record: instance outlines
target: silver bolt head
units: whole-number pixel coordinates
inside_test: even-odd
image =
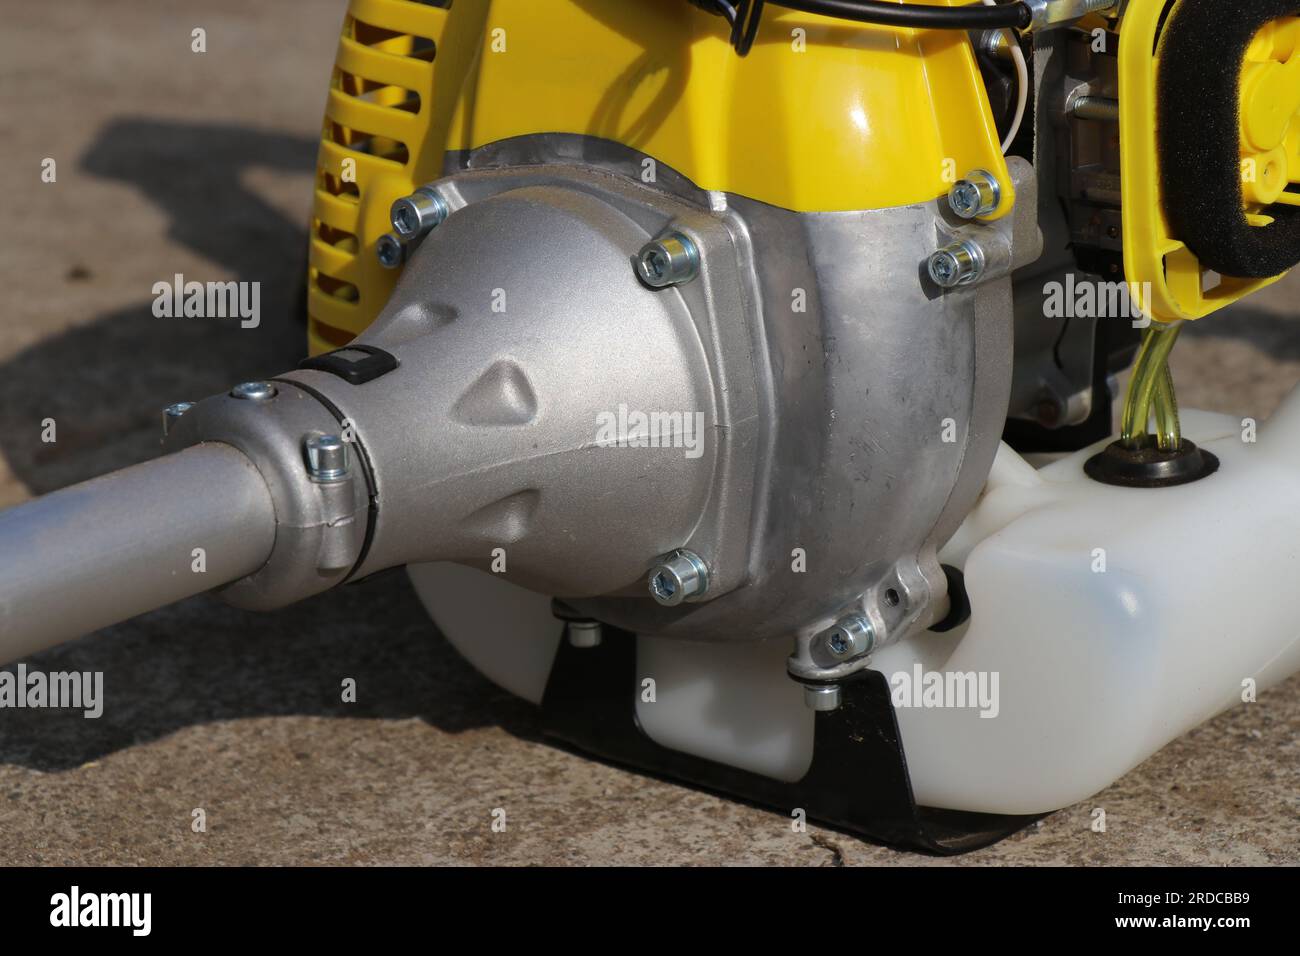
[[[388,269],[395,269],[401,266],[405,260],[406,250],[400,239],[394,233],[386,233],[379,238],[376,243],[376,256],[381,266]]]
[[[837,709],[842,705],[841,690],[838,685],[817,685],[803,684],[805,706],[816,712],[829,712]]]
[[[870,652],[874,648],[875,638],[874,629],[868,619],[861,615],[850,615],[840,620],[819,634],[817,639],[833,658],[842,661],[857,657]]]
[[[680,550],[668,556],[651,569],[648,578],[648,585],[651,596],[662,606],[677,606],[685,601],[700,597],[708,590],[708,568],[699,557],[690,551]]]
[[[602,626],[598,621],[569,621],[567,626],[569,643],[576,648],[592,648],[600,645],[603,637]]]
[[[986,170],[975,170],[953,185],[948,195],[948,202],[954,213],[964,219],[974,219],[990,215],[997,210],[1001,197],[1001,188],[997,179]]]
[[[698,275],[700,261],[698,248],[690,238],[679,233],[673,233],[644,245],[638,254],[636,261],[636,272],[641,281],[652,288],[663,288],[691,281]]]
[[[164,438],[168,435],[173,425],[187,412],[192,408],[194,403],[186,401],[168,405],[163,411],[163,434]]]
[[[934,252],[927,261],[927,270],[931,279],[942,288],[949,289],[972,283],[983,273],[985,261],[983,250],[975,241],[967,239],[954,243]]]
[[[440,224],[447,218],[449,211],[446,201],[435,191],[426,187],[422,187],[413,194],[396,200],[390,210],[391,223],[399,240],[409,242],[424,235]]]
[[[343,480],[348,474],[348,455],[347,444],[338,435],[312,435],[303,440],[309,476],[314,481],[324,483]]]
[[[242,383],[234,387],[229,394],[233,397],[242,400],[259,401],[267,401],[277,396],[277,389],[273,384],[266,382],[255,382]]]

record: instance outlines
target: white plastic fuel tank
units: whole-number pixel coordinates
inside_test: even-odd
[[[896,711],[917,801],[927,806],[1015,814],[1051,811],[1087,798],[1188,729],[1300,670],[1300,394],[1294,392],[1256,437],[1240,419],[1184,412],[1184,434],[1220,458],[1220,472],[1191,485],[1157,490],[1115,488],[1086,478],[1082,466],[1105,442],[1036,470],[1004,445],[982,497],[941,558],[964,570],[972,611],[970,622],[946,634],[924,633],[879,651],[871,661],[896,687]],[[786,643],[709,645],[640,637],[638,641],[638,675],[656,680],[656,702],[636,704],[643,729],[662,745],[785,780],[801,777],[812,757],[813,721],[798,687],[785,676]],[[536,701],[560,633],[543,600],[477,572],[427,565],[411,571],[420,596],[449,639],[493,680]],[[912,690],[917,679],[970,690],[963,702]],[[465,575],[475,575],[494,597],[466,594]]]

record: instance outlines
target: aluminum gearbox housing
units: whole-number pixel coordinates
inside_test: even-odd
[[[547,135],[454,156],[446,175],[424,190],[442,210],[436,226],[411,243],[403,275],[380,317],[353,344],[277,379],[285,396],[310,396],[352,444],[365,489],[347,503],[345,524],[366,514],[366,531],[334,534],[352,557],[350,569],[317,574],[317,589],[402,564],[447,560],[474,566],[559,600],[564,613],[645,634],[705,641],[749,641],[793,636],[790,674],[804,681],[836,680],[865,667],[870,652],[947,614],[947,580],[936,554],[974,504],[990,469],[1005,420],[1012,373],[1011,271],[1040,255],[1034,179],[1027,163],[1011,161],[1020,213],[990,223],[958,220],[943,201],[863,212],[797,213],[703,189],[664,169],[654,185],[638,181],[636,154],[611,145]],[[981,272],[948,290],[929,278],[926,263],[937,248],[977,242]],[[301,410],[288,418],[267,407],[257,433],[284,423],[289,447],[305,426]],[[178,448],[204,438],[202,402],[190,428],[173,429],[168,444]],[[276,551],[320,547],[319,536],[283,535]],[[275,554],[270,561],[318,568],[320,561]],[[302,597],[303,581],[287,579],[280,598]],[[351,374],[351,365],[373,367],[380,355],[383,373]],[[258,449],[243,448],[261,468],[275,468]]]

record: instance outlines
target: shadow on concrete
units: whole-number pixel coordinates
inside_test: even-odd
[[[130,184],[167,213],[170,248],[183,247],[217,264],[227,275],[185,275],[199,281],[228,277],[261,282],[261,326],[242,330],[234,319],[155,318],[151,288],[141,288],[141,302],[45,341],[0,366],[0,451],[33,493],[43,493],[158,454],[159,410],[170,401],[199,398],[294,366],[305,349],[305,329],[299,318],[306,246],[306,224],[292,222],[244,185],[245,174],[256,167],[311,173],[315,164],[316,141],[238,126],[123,119],[106,127],[80,161],[84,173]],[[425,720],[453,732],[477,726],[500,725],[519,736],[536,737],[534,710],[481,678],[436,632],[400,571],[332,592],[273,614],[248,614],[203,595],[30,658],[26,665],[44,671],[102,671],[105,709],[100,719],[85,719],[78,710],[6,710],[0,713],[0,761],[44,771],[62,771],[193,725],[215,721],[286,715]],[[58,443],[41,445],[39,422],[49,416],[58,422]],[[155,263],[158,280],[168,280],[179,267],[163,258]],[[342,703],[343,679],[356,680],[357,703]],[[95,282],[94,275],[70,274],[67,282]],[[110,254],[119,259],[133,254],[125,248]]]
[[[244,184],[244,176],[254,168],[308,172],[314,169],[316,141],[243,127],[127,119],[108,124],[81,159],[81,172],[129,184],[167,213],[169,242],[149,265],[156,276],[140,288],[140,301],[38,344],[0,365],[0,450],[18,478],[38,494],[156,455],[160,408],[173,401],[205,397],[244,379],[273,374],[295,365],[305,349],[304,328],[295,320],[304,288],[306,224],[291,222]],[[157,318],[153,313],[153,281],[169,281],[180,271],[189,280],[231,279],[261,282],[261,325],[246,330],[233,318]],[[198,275],[182,266],[181,246],[217,264],[209,274]],[[94,284],[97,276],[87,267],[71,269],[64,282]],[[42,444],[40,423],[48,417],[57,421],[58,442]],[[138,252],[108,249],[108,261],[124,261]],[[94,229],[94,210],[89,210],[83,228]],[[50,291],[51,308],[58,308],[59,290]]]

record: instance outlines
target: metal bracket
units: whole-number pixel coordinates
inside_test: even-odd
[[[561,640],[542,702],[543,733],[557,741],[589,755],[639,771],[784,811],[802,808],[810,819],[891,847],[952,856],[985,847],[1018,831],[1042,817],[984,814],[920,807],[915,802],[886,677],[877,671],[864,671],[842,684],[842,704],[837,710],[816,713],[814,754],[808,773],[798,782],[787,783],[662,747],[642,732],[635,717],[637,683],[635,634],[606,626],[599,646],[579,648]]]

